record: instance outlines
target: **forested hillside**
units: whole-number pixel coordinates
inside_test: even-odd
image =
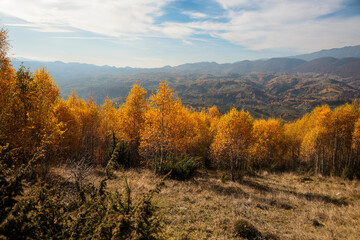
[[[140,83],[149,93],[156,90],[160,82],[166,81],[186,106],[196,108],[207,108],[216,105],[221,113],[225,113],[234,107],[248,111],[255,117],[281,117],[288,121],[293,120],[312,110],[318,105],[327,104],[333,108],[352,101],[360,96],[359,85],[357,79],[340,77],[332,75],[320,74],[293,74],[275,73],[233,74],[221,75],[179,74],[156,73],[152,74],[142,74],[117,78],[103,78],[101,82],[95,77],[62,85],[62,92],[63,96],[70,95],[72,90],[76,88],[79,97],[87,99],[91,95],[95,102],[101,105],[107,96],[118,106],[124,103],[128,93],[135,82]]]

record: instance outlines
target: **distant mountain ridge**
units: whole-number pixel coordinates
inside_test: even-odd
[[[121,68],[106,66],[99,66],[90,64],[76,63],[65,63],[60,61],[52,62],[31,61],[26,59],[21,58],[12,62],[15,68],[19,67],[21,63],[33,70],[42,66],[46,66],[59,84],[70,81],[75,81],[82,78],[98,76],[122,76],[133,75],[141,73],[162,73],[199,74],[230,74],[232,73],[243,74],[255,72],[261,73],[266,72],[281,72],[286,73],[301,72],[328,73],[338,75],[344,77],[353,77],[357,78],[360,76],[359,71],[360,45],[323,50],[312,53],[283,58],[273,58],[265,60],[260,60],[252,61],[246,60],[233,63],[229,63],[219,64],[215,62],[208,62],[188,63],[172,67],[170,66],[165,66],[161,68],[135,68],[127,67]]]
[[[99,66],[88,64],[73,63],[53,62],[47,62],[25,61],[23,64],[33,70],[42,66],[46,66],[49,71],[55,78],[58,84],[85,78],[90,77],[124,76],[145,73],[166,73],[189,74],[212,74],[216,75],[231,74],[265,73],[269,72],[290,73],[314,73],[331,74],[344,77],[360,78],[360,58],[346,58],[338,59],[331,57],[325,57],[308,61],[292,58],[274,58],[266,60],[248,61],[248,60],[232,63],[219,64],[214,62],[210,62],[188,63],[173,67],[168,66],[161,68],[119,68],[107,66]],[[22,62],[19,61],[13,61],[14,68],[18,68]]]
[[[337,59],[344,58],[350,58],[354,57],[356,58],[360,58],[360,45],[356,45],[358,46],[349,46],[341,48],[337,48],[322,50],[317,52],[293,56],[292,58],[302,59],[303,60],[310,61],[319,58],[328,57],[339,58]]]

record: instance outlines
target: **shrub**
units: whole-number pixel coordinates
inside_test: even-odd
[[[89,184],[83,187],[79,191],[74,194],[70,192],[64,192],[59,184],[42,186],[33,186],[31,195],[23,198],[14,206],[11,212],[3,222],[0,228],[0,235],[9,239],[110,239],[156,239],[160,226],[160,218],[155,214],[156,208],[152,205],[151,200],[154,194],[160,190],[159,186],[154,190],[144,195],[143,198],[133,202],[129,186],[126,184],[124,193],[115,192],[114,194],[106,191],[106,182],[103,181],[99,187]]]
[[[259,231],[250,223],[244,219],[239,219],[235,221],[234,226],[234,232],[236,236],[236,237],[240,237],[251,240],[262,239],[262,235],[260,231]]]
[[[116,146],[113,151],[113,152],[109,161],[113,161],[115,164],[124,168],[129,168],[130,166],[130,162],[131,158],[129,148],[127,143],[123,140],[117,142]]]
[[[178,156],[168,156],[166,160],[162,169],[162,172],[165,173],[171,172],[170,175],[171,178],[179,180],[187,180],[191,178],[200,165],[200,158],[198,157],[193,157],[186,155],[180,155]]]
[[[220,172],[219,177],[222,183],[226,183],[230,178],[228,174],[225,172]]]
[[[32,168],[32,163],[38,158],[34,157],[28,164],[23,166],[16,172],[7,171],[4,165],[0,163],[0,207],[1,211],[0,218],[0,239],[150,239],[158,239],[158,233],[160,229],[160,219],[156,214],[157,209],[152,203],[153,196],[160,191],[163,181],[158,184],[155,188],[136,200],[131,197],[131,190],[125,179],[124,191],[112,193],[106,190],[107,174],[101,181],[99,186],[89,183],[73,183],[61,180],[47,183],[37,182],[27,188],[26,195],[22,196],[25,187],[23,178]],[[106,171],[111,173],[111,168]],[[107,166],[112,166],[111,162]]]
[[[345,168],[344,167],[341,174],[341,178],[344,179],[351,179],[349,180],[353,179],[353,175],[351,171],[348,167],[347,165]]]
[[[110,160],[113,154],[116,147],[117,141],[115,135],[115,134],[113,131],[110,139],[110,140],[108,144],[108,147],[106,153],[106,159],[108,161],[104,163],[106,163]],[[103,165],[104,167],[107,165]]]

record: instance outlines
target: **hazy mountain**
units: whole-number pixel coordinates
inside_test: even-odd
[[[233,73],[242,74],[256,72],[288,72],[292,69],[306,62],[307,61],[297,59],[285,58],[271,58],[273,59],[266,60],[248,61],[248,60],[231,63],[220,64],[212,62],[188,63],[171,68],[167,70],[169,72],[187,74],[191,73],[204,74],[229,74]]]
[[[340,48],[336,48],[318,51],[318,52],[293,56],[292,58],[295,58],[304,60],[308,61],[313,60],[317,58],[329,57],[338,58],[347,58],[351,57],[360,58],[360,45],[356,45],[358,46],[351,46]]]
[[[358,57],[360,59],[360,45],[356,46],[332,49],[286,58],[274,58],[266,60],[249,61],[247,60],[233,63],[219,64],[215,62],[208,62],[188,63],[173,67],[167,66],[160,68],[133,68],[129,67],[121,68],[106,66],[99,66],[90,64],[55,62],[48,62],[32,61],[28,59],[22,58],[12,61],[15,68],[19,67],[21,63],[33,70],[42,66],[46,66],[59,84],[64,82],[75,81],[89,77],[114,76],[120,76],[133,75],[141,73],[154,73],[161,72],[166,73],[195,74],[223,74],[236,73],[240,74],[256,72],[306,72],[327,73],[338,74],[345,77],[359,77]],[[336,59],[342,59],[335,63]],[[333,69],[335,64],[336,71]]]
[[[225,74],[229,74],[266,73],[270,72],[287,73],[306,73],[310,72],[315,73],[321,73],[337,75],[343,77],[347,77],[360,78],[360,58],[348,58],[338,59],[330,57],[316,59],[311,61],[307,61],[299,59],[289,58],[274,58],[266,60],[248,61],[242,61],[233,63],[221,64],[213,62],[205,62],[189,64],[185,64],[170,68],[164,69],[159,69],[160,71],[172,73],[189,74],[216,74],[220,75]]]
[[[237,74],[274,72],[291,73],[295,72],[304,73],[308,72],[319,73],[327,73],[337,75],[344,77],[349,77],[360,78],[360,58],[348,58],[338,59],[329,57],[308,61],[291,58],[274,58],[266,60],[248,61],[242,61],[233,63],[219,64],[215,62],[209,62],[189,63],[173,67],[168,66],[161,68],[119,68],[107,66],[98,66],[89,64],[54,62],[22,61],[25,66],[33,70],[42,66],[46,66],[50,73],[55,77],[56,81],[60,85],[67,82],[81,81],[87,78],[103,78],[124,76],[145,73],[166,73],[189,74],[216,74],[218,75],[236,73]],[[18,68],[22,62],[19,61],[13,61],[14,68]]]
[[[320,73],[324,73],[331,74],[339,76],[344,77],[360,78],[360,58],[346,58],[338,59],[331,57],[323,57],[325,58],[320,58],[310,61],[304,63],[292,69],[292,72],[299,72],[304,73],[309,72]]]
[[[12,63],[16,70],[19,68],[21,64],[28,68],[32,70],[45,66],[55,78],[57,83],[61,84],[65,82],[75,81],[81,79],[89,77],[104,76],[109,75],[114,76],[129,75],[137,73],[142,70],[140,69],[127,67],[125,68],[119,68],[107,66],[99,66],[91,64],[75,63],[65,63],[60,61],[50,62],[33,61],[23,60],[13,60]]]

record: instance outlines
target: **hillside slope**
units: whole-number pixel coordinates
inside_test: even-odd
[[[216,104],[222,112],[226,112],[233,106],[247,110],[255,117],[281,117],[287,120],[294,119],[320,105],[325,104],[335,107],[360,97],[360,90],[351,86],[338,77],[332,76],[309,74],[296,75],[284,74],[249,74],[245,75],[209,76],[202,76],[198,80],[177,85],[175,88],[176,93],[180,96],[184,103],[190,105],[198,107],[210,107]]]

